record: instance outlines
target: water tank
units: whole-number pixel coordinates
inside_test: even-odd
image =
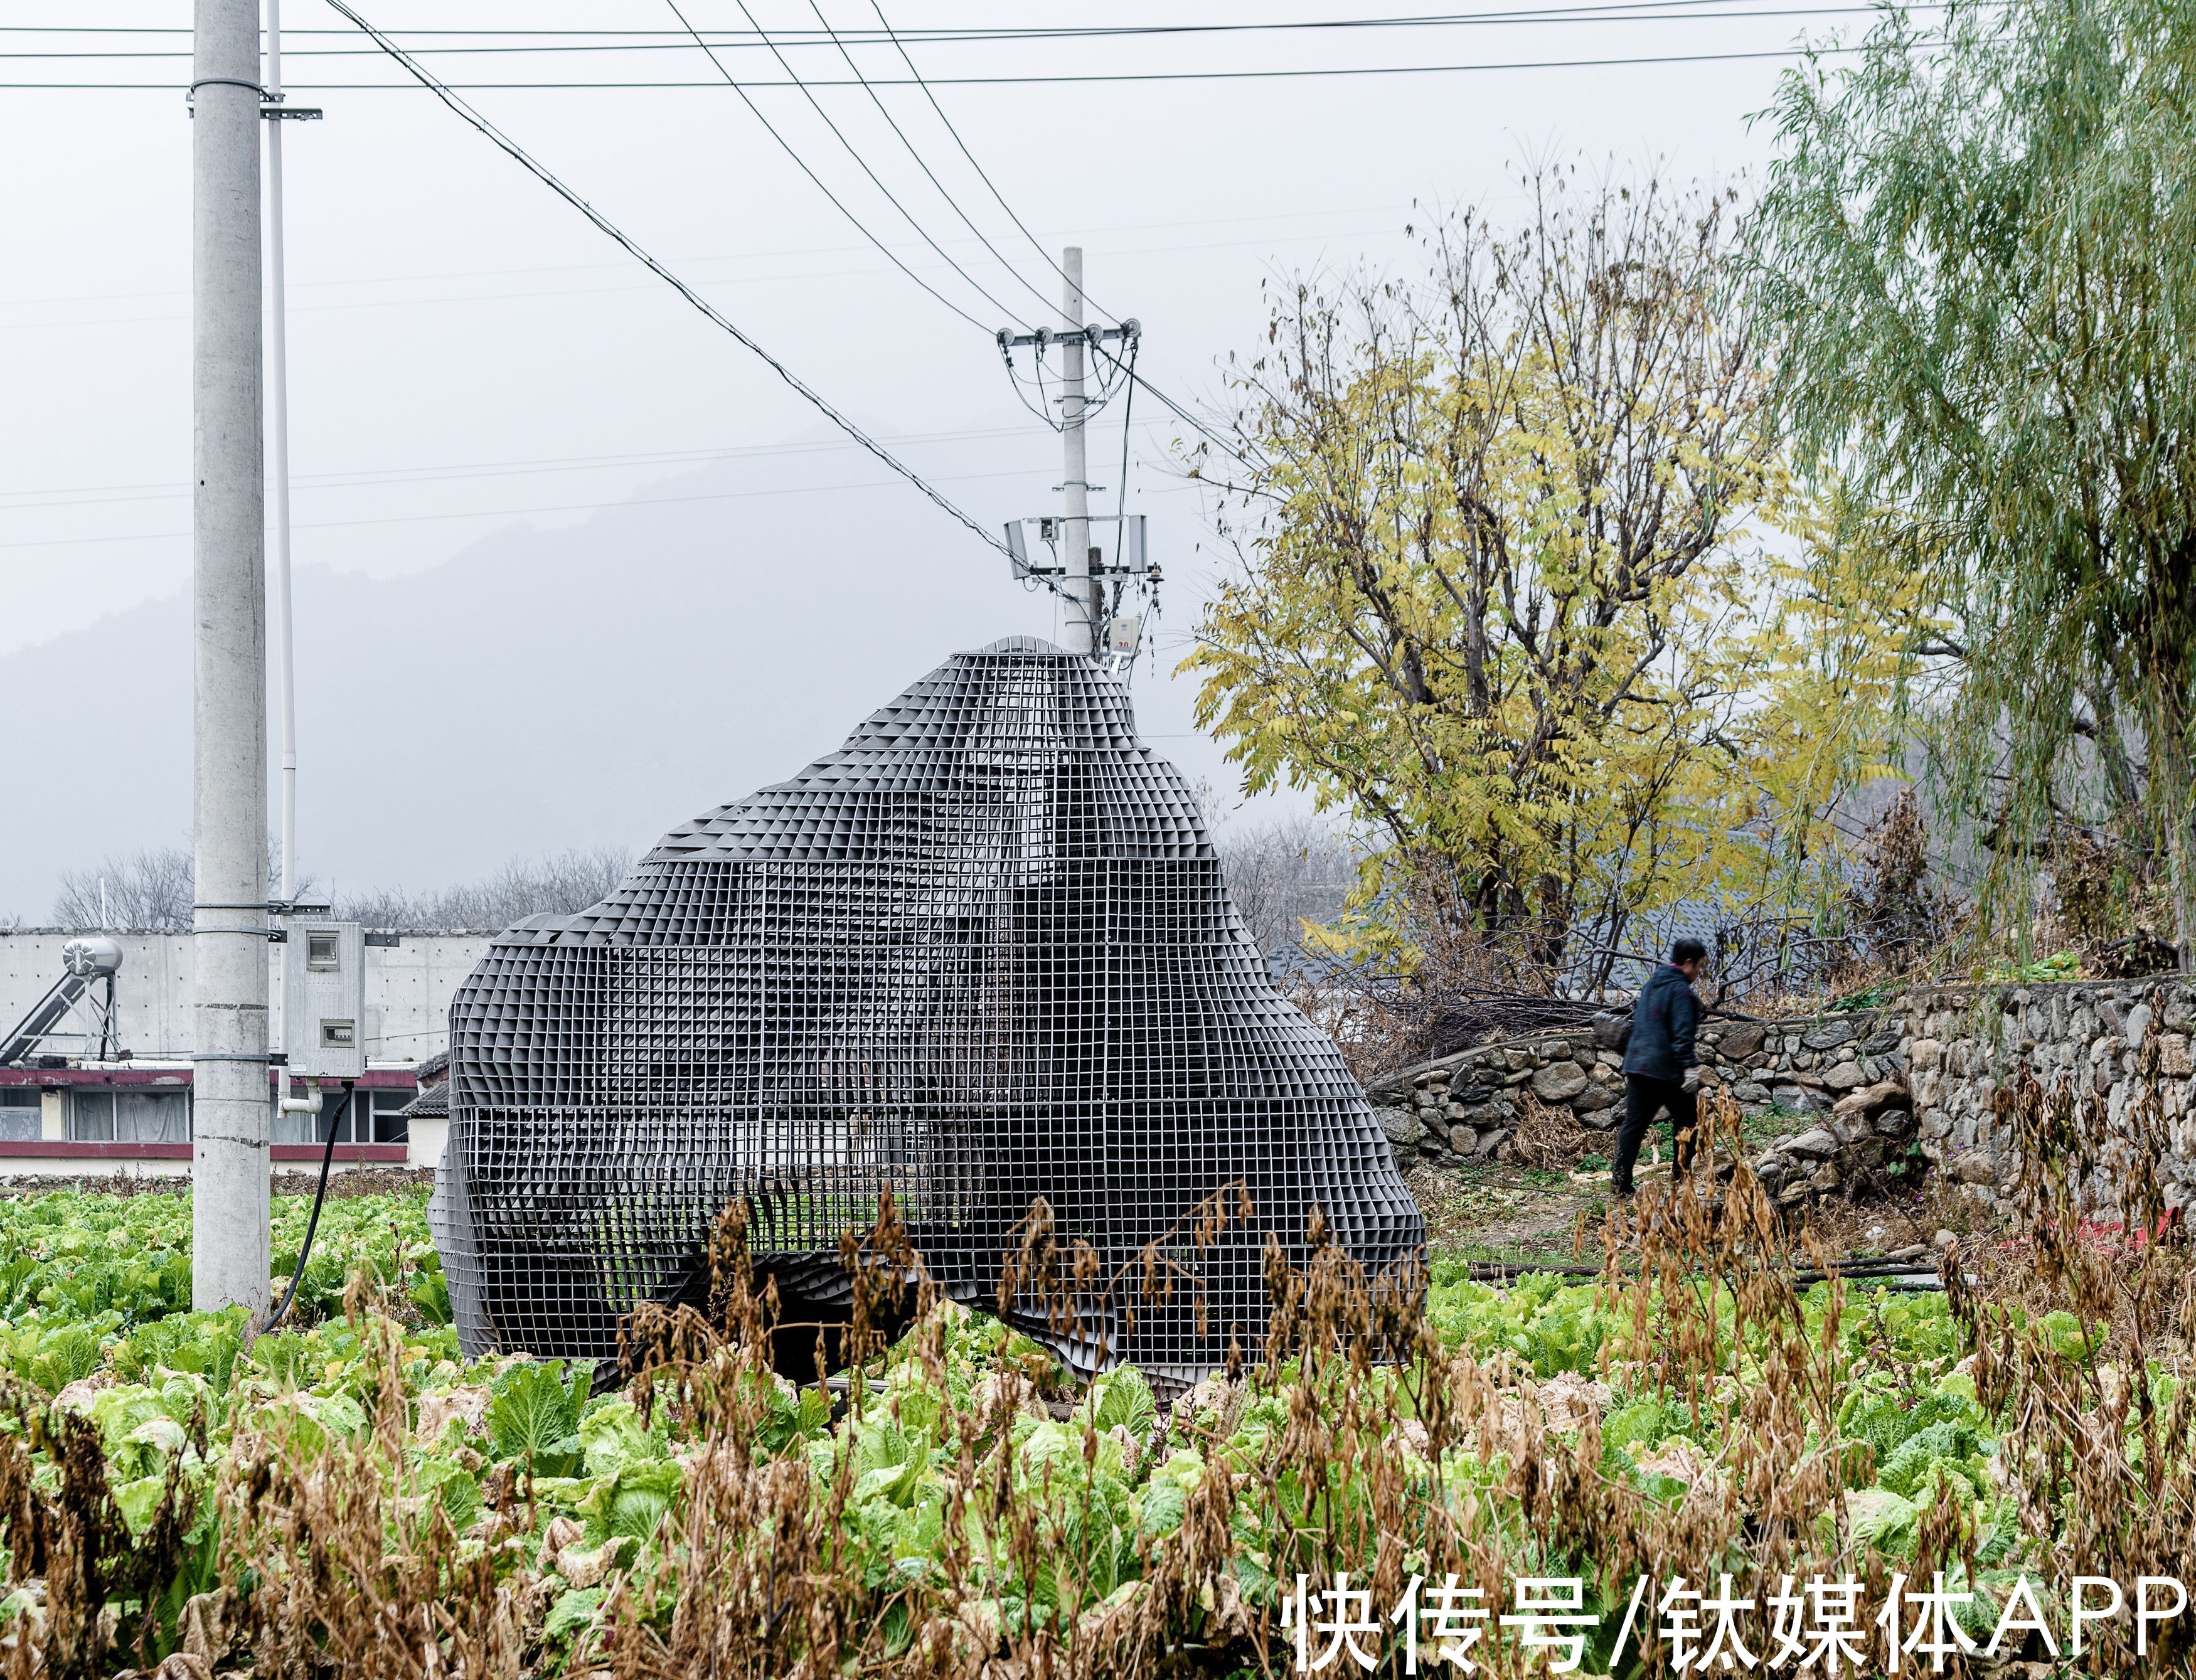
[[[118,972],[123,959],[122,948],[113,939],[98,936],[88,936],[72,938],[64,947],[62,955],[65,970],[70,974],[81,978],[112,975]]]

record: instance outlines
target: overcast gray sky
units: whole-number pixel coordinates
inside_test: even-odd
[[[1768,103],[1779,62],[1764,58],[1317,79],[965,85],[955,78],[1511,62],[1763,52],[1864,19],[1750,0],[1660,0],[1646,19],[1544,15],[1505,25],[909,44],[963,140],[1048,251],[1079,240],[1095,300],[1145,325],[1144,371],[1185,401],[1217,390],[1216,361],[1262,336],[1261,282],[1332,263],[1409,264],[1406,230],[1436,204],[1519,213],[1518,170],[1538,158],[1725,181],[1761,167],[1767,140],[1746,118]],[[288,126],[291,384],[298,563],[384,581],[433,571],[483,543],[581,526],[650,487],[671,495],[716,454],[824,442],[815,415],[764,368],[424,92],[312,88],[402,78],[317,0],[289,0],[289,81],[327,119]],[[189,138],[183,58],[14,59],[0,81],[159,82],[160,91],[0,91],[7,237],[0,245],[0,679],[20,654],[188,586]],[[986,525],[1053,506],[1057,444],[1014,401],[993,344],[892,268],[788,158],[731,88],[483,89],[467,96],[833,400],[949,480],[940,487]],[[858,453],[822,451],[781,485],[758,453],[736,493],[772,492],[770,528],[806,591],[771,588],[765,638],[891,649],[911,591],[945,598],[923,625],[1046,630],[1051,610],[1017,591],[995,556],[917,499],[849,499],[882,472]],[[911,233],[796,90],[755,90],[763,113],[896,255],[987,329],[1057,298],[1058,279],[991,197],[917,88],[881,90],[916,147],[1014,268],[1003,268],[939,197],[858,85],[817,93],[863,158],[997,303],[985,300]],[[1130,486],[1170,576],[1158,676],[1137,675],[1147,727],[1178,736],[1188,729],[1185,685],[1166,678],[1210,570],[1198,497],[1163,467],[1172,424],[1138,431]],[[1343,0],[1251,6],[887,4],[902,30],[1274,21],[1397,14]],[[482,45],[415,28],[667,30],[678,21],[663,4],[362,4],[407,44]],[[37,34],[30,25],[187,29],[186,4],[6,0],[0,53],[188,51],[188,35]],[[708,80],[712,66],[691,49],[431,57],[438,72],[465,81]],[[818,707],[808,758],[935,659],[920,638]],[[51,860],[0,854],[0,910],[41,911]],[[147,710],[188,704],[95,661],[80,679]],[[176,838],[166,808],[102,828],[117,849]],[[899,588],[877,589],[833,559],[852,546],[889,556]],[[737,528],[755,508],[714,480],[692,517]],[[749,0],[769,29],[816,29],[806,0]],[[1117,484],[1119,410],[1098,423],[1091,477]],[[804,75],[843,81],[847,65],[827,43],[788,49]],[[637,843],[691,812],[647,805],[623,818]],[[824,0],[835,26],[875,32],[868,0]],[[689,11],[709,33],[747,27],[737,3]],[[906,75],[888,44],[853,49],[870,75]],[[779,73],[752,44],[724,54],[743,77]],[[1218,756],[1183,740],[1173,756],[1219,782]],[[18,742],[37,760],[88,745]],[[581,823],[543,846],[609,837]],[[331,774],[305,740],[306,777]],[[350,875],[372,875],[370,834]]]

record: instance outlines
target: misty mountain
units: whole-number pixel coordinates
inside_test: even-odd
[[[487,874],[509,859],[595,846],[644,846],[675,823],[793,773],[949,653],[1012,633],[1056,634],[1052,597],[1024,592],[999,557],[867,459],[840,453],[729,460],[657,485],[569,528],[500,530],[434,568],[384,580],[302,564],[296,572],[301,863],[321,891],[436,887]],[[140,847],[187,842],[191,823],[191,642],[188,600],[179,596],[134,607],[83,631],[0,658],[0,713],[9,724],[23,794],[0,829],[0,911],[44,921],[61,871]],[[1156,679],[1145,662],[1136,678],[1141,727],[1191,775],[1231,785],[1211,742],[1189,736],[1188,684],[1168,680],[1169,641]],[[986,480],[963,498],[981,508],[1050,507],[1056,468],[1002,473],[1002,451],[928,454],[925,469]],[[1152,520],[1154,551],[1180,562],[1195,536],[1186,497]],[[1187,623],[1194,605],[1178,587],[1168,602],[1173,624]],[[1042,441],[1004,455],[1014,466],[1041,458]]]

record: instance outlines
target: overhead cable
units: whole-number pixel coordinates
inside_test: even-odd
[[[842,451],[858,445],[836,440],[578,457],[536,458],[493,462],[452,463],[409,469],[373,469],[296,476],[292,482],[301,488],[343,490],[396,484],[595,470],[621,470],[655,465],[706,465],[722,461]],[[107,505],[126,501],[182,499],[193,494],[188,480],[119,484],[37,488],[0,491],[0,501],[8,511],[55,506]],[[1025,436],[1024,428],[1014,426],[903,435],[891,441],[901,444]],[[46,499],[24,501],[26,495]]]
[[[1141,341],[1140,335],[1130,341],[1129,349],[1129,372],[1123,417],[1123,446],[1117,496],[1116,534],[1114,568],[1117,574],[1122,570],[1126,527],[1126,511],[1135,389],[1134,371]]]
[[[748,96],[747,89],[717,56],[716,50],[695,30],[675,0],[665,2],[724,79],[792,159],[840,211],[876,246],[935,299],[980,331],[991,332],[973,315],[952,303],[894,255],[827,186]],[[772,55],[842,147],[908,224],[933,251],[998,311],[1019,320],[1017,314],[998,300],[947,252],[881,180],[773,44]],[[737,0],[742,12],[761,34],[744,0]]]
[[[1042,355],[1033,358],[1034,383],[1039,399],[1032,403],[1025,387],[1026,384],[1015,364],[1010,343],[1003,334],[999,342],[1000,351],[1015,394],[1024,407],[1055,432],[1061,429],[1061,422],[1049,413],[1050,400],[1045,394]]]
[[[1264,464],[1222,435],[1195,413],[1135,370],[1133,364],[1125,365],[1100,341],[1092,345],[1096,353],[1115,365],[1132,390],[1141,388],[1207,441],[1235,460],[1255,471],[1263,470]]]
[[[579,211],[604,234],[671,286],[700,313],[764,361],[782,380],[839,429],[992,548],[1012,557],[1005,542],[950,500],[808,384],[725,315],[614,224],[606,216],[411,57],[403,49],[362,17],[344,0],[327,0],[331,8],[350,20],[454,112]]]
[[[892,41],[917,86],[962,154],[1014,224],[1066,285],[1069,278],[1054,256],[1022,221],[977,159],[945,111],[900,38],[881,10],[881,0],[871,1],[881,26]],[[1118,322],[1119,318],[1101,309],[1097,313]]]
[[[1429,27],[1502,26],[1549,21],[1618,22],[1875,13],[1875,6],[1836,3],[1800,4],[1745,10],[1719,9],[1719,0],[1593,0],[1593,3],[1516,7],[1488,11],[1361,19],[1325,19],[1245,22],[980,28],[885,28],[882,34],[855,30],[783,28],[767,32],[767,39],[788,47],[818,48],[842,40],[850,44],[982,44],[1184,36],[1317,32]],[[684,49],[688,37],[683,30],[493,28],[407,30],[407,38],[495,42],[511,39],[541,45],[423,47],[422,55],[511,52],[572,52]],[[190,27],[0,24],[0,34],[188,37]],[[711,38],[727,47],[750,48],[764,44],[765,31],[706,31]],[[355,48],[299,49],[306,55],[350,56],[367,50]],[[284,38],[349,34],[337,30],[290,29]],[[1908,10],[1945,10],[1948,0],[1916,0]]]
[[[833,39],[850,71],[860,80],[874,105],[936,190],[976,239],[1010,274],[1049,309],[1050,299],[1014,266],[974,221],[937,176],[865,77],[850,49],[834,32]],[[812,9],[828,32],[832,28],[818,0],[811,0]]]
[[[1229,82],[1407,76],[1719,63],[1852,55],[1867,49],[1861,44],[1796,45],[1762,50],[1489,62],[1149,72],[1103,72],[941,77],[870,79],[870,86],[1036,86]],[[436,84],[437,90],[665,90],[718,87],[721,80],[658,79],[500,81]],[[173,81],[105,82],[0,82],[0,89],[177,91],[182,84]],[[731,84],[743,90],[810,89],[862,85],[849,78],[814,78],[797,83],[783,78],[734,81]],[[292,92],[397,91],[402,84],[386,82],[344,83],[292,81],[286,84]],[[1922,38],[1913,44],[1924,47],[1940,45],[1941,42]]]
[[[671,505],[737,500],[865,489],[892,485],[894,481],[881,479],[817,485],[776,484],[762,488],[674,495],[628,496],[622,500],[480,509],[301,522],[297,529],[335,529],[483,518],[520,517],[581,512],[628,511]],[[187,531],[141,532],[101,535],[0,540],[0,551],[187,539],[192,533]],[[945,476],[939,482],[1037,477],[1053,469],[1033,466]],[[912,479],[904,468],[893,462],[894,470]],[[928,494],[930,487],[915,480]]]
[[[1070,280],[1063,268],[1022,221],[943,110],[932,89],[881,9],[881,0],[870,0],[881,26],[891,37],[911,76],[966,159],[1014,225],[1066,284]],[[1156,400],[1245,465],[1256,466],[1202,421],[1166,394],[1145,382]],[[1122,317],[1094,303],[1078,282],[1076,286],[1086,303],[1101,315],[1118,322]],[[1122,367],[1118,358],[1104,349],[1102,339],[1093,338],[1090,346],[1118,371]],[[1135,371],[1135,351],[1132,346],[1130,361],[1125,372],[1131,396],[1138,377]],[[1020,383],[1009,351],[1003,343],[1009,374],[1020,395]],[[1124,413],[1124,461],[1120,494],[1125,498],[1128,430]],[[1041,346],[1034,361],[1039,392],[1043,395],[1043,357]],[[1057,430],[1047,404],[1041,415]]]

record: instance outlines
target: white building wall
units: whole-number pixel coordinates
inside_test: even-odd
[[[404,934],[396,945],[368,945],[365,951],[365,1048],[373,1062],[419,1060],[448,1048],[448,1007],[457,987],[486,953],[491,937],[471,934]],[[123,961],[116,979],[116,1013],[120,1047],[145,1059],[187,1059],[192,1049],[188,1028],[193,974],[191,935],[176,933],[124,932],[106,934],[123,948]],[[77,933],[64,930],[0,929],[0,1031],[4,1031],[27,1013],[61,974],[61,950]],[[280,1019],[282,944],[268,945],[274,1047],[282,1047]]]

